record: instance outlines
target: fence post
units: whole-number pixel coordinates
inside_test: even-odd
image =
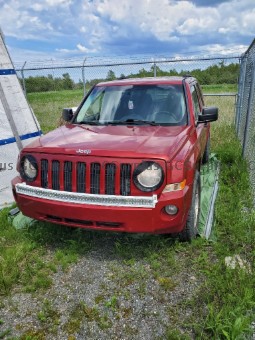
[[[153,64],[154,72],[154,77],[158,76],[157,75],[156,63],[154,60],[154,66]]]
[[[86,86],[85,71],[85,67],[86,59],[88,58],[85,58],[83,62],[82,69],[82,76],[84,88],[84,97],[86,94]]]
[[[247,60],[247,56],[244,56],[241,60],[240,79],[239,78],[238,93],[238,97],[236,109],[236,130],[237,134],[239,134],[240,122],[243,99],[245,84],[246,72]]]
[[[252,112],[252,104],[254,99],[254,95],[255,89],[254,90],[255,82],[255,60],[252,65],[253,65],[252,74],[251,84],[249,94],[248,105],[246,119],[244,134],[244,139],[243,144],[242,155],[245,156],[246,147],[248,138],[248,134],[250,129],[250,123]]]
[[[26,64],[26,61],[25,61],[21,69],[22,82],[23,88],[23,92],[25,96],[26,98],[27,96],[27,94],[25,81],[24,72],[24,68]]]

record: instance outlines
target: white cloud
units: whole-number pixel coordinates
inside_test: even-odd
[[[36,60],[47,60],[51,58],[55,58],[59,57],[59,53],[55,53],[53,52],[49,57],[49,54],[42,51],[37,51],[29,49],[25,49],[9,46],[7,43],[7,47],[11,57],[12,61],[20,67],[24,64],[25,61]],[[64,57],[64,54],[62,54],[62,57]]]
[[[171,46],[181,49],[189,44],[188,49],[198,51],[206,48],[209,54],[212,49],[227,50],[235,46],[242,46],[241,39],[255,36],[255,15],[254,0],[233,0],[213,6],[203,7],[196,6],[194,1],[158,0],[130,0],[126,1],[114,0],[95,0],[91,1],[85,0],[9,0],[4,3],[0,1],[0,21],[4,34],[8,37],[13,37],[22,41],[30,40],[48,42],[57,44],[52,49],[52,53],[96,53],[100,52],[113,53],[124,48],[127,43],[135,46],[137,52],[142,52],[139,48],[141,42],[150,41]],[[161,53],[157,49],[153,50],[153,43],[151,49],[152,53]],[[120,47],[116,48],[118,43]]]
[[[162,41],[172,40],[171,39],[175,32],[191,35],[197,31],[212,30],[219,16],[217,10],[213,8],[199,8],[189,1],[180,1],[178,2],[162,0],[164,1],[153,0],[149,1],[145,0],[135,1],[137,0],[131,0],[119,7],[119,0],[110,0],[102,2],[98,0],[95,2],[95,6],[98,12],[101,16],[106,16],[114,22],[120,23],[124,23],[133,27],[139,28],[144,32],[153,34],[158,39]]]
[[[248,12],[243,15],[242,20],[242,27],[246,30],[244,31],[250,34],[250,35],[254,35],[255,29],[255,9],[252,9],[254,10]]]
[[[255,34],[255,12],[253,0],[234,0],[223,3],[216,7],[197,7],[192,1],[171,1],[163,0],[159,2],[158,0],[130,0],[119,7],[119,0],[104,0],[106,1],[94,0],[94,6],[99,14],[103,17],[107,17],[113,22],[119,24],[124,24],[131,27],[136,27],[146,33],[150,32],[158,39],[162,41],[170,40],[173,35],[177,32],[182,35],[187,35],[191,36],[200,33],[208,33],[217,32],[221,34],[234,33],[238,31],[242,34]]]
[[[225,56],[229,56],[233,55],[238,56],[245,52],[247,50],[247,46],[245,45],[230,44],[226,45],[216,44],[208,44],[210,45],[205,45],[200,47],[199,50],[200,50],[209,55],[214,55],[221,56],[219,55]]]
[[[64,49],[56,49],[56,51],[64,54],[71,54],[77,52],[77,50],[73,50],[62,48]]]
[[[87,48],[84,46],[80,44],[77,44],[77,46],[78,50],[84,53],[95,53],[99,51],[97,49],[93,49]]]
[[[35,3],[31,5],[31,7],[34,11],[38,11],[39,12],[43,10],[44,8],[44,6],[43,5],[38,3]]]
[[[67,6],[71,5],[73,1],[71,0],[46,0],[46,5],[55,6]]]
[[[39,17],[41,16],[39,11],[36,15],[32,13],[29,4],[29,0],[24,0],[23,4],[15,0],[11,0],[8,4],[6,2],[3,6],[2,11],[0,8],[0,18],[1,26],[5,34],[9,36],[15,37],[21,40],[28,39],[35,39],[44,40],[45,33],[50,31],[52,35],[54,34],[52,26],[50,22]],[[38,11],[39,7],[34,4],[34,8]],[[33,10],[33,4],[32,7]]]
[[[84,26],[83,25],[80,29],[80,32],[85,33],[87,32],[87,28]]]

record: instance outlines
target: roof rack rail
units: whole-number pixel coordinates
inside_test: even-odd
[[[193,77],[191,74],[184,74],[183,76],[184,78]]]

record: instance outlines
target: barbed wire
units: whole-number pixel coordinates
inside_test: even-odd
[[[112,66],[134,64],[145,64],[166,62],[167,63],[196,61],[223,60],[233,60],[241,58],[241,54],[236,54],[228,55],[217,55],[219,54],[211,55],[193,55],[189,56],[184,54],[182,55],[171,56],[161,55],[149,55],[119,56],[88,56],[63,59],[54,59],[34,60],[23,62],[14,62],[15,69],[20,70],[24,69],[30,70],[46,68],[50,69],[53,68],[64,68],[105,66]]]

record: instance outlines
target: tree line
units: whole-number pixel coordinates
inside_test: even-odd
[[[77,88],[77,87],[81,85],[75,83],[71,78],[69,73],[65,73],[60,77],[54,77],[50,74],[46,76],[34,76],[36,77],[30,76],[25,79],[26,93],[36,92],[58,91],[60,90],[69,90]]]
[[[191,71],[183,70],[178,71],[175,69],[163,70],[158,66],[156,66],[156,76],[181,76],[185,74],[190,74],[198,79],[201,85],[220,84],[236,84],[239,71],[239,64],[233,63],[226,65],[222,62],[210,66],[205,69],[196,68]],[[71,77],[69,73],[65,73],[60,77],[53,77],[53,75],[29,77],[25,79],[26,90],[28,93],[35,92],[42,92],[63,90],[82,89],[84,85],[82,81],[75,82]],[[151,68],[147,70],[143,68],[136,73],[131,73],[127,75],[121,73],[120,78],[133,78],[150,77],[154,75],[154,65]],[[99,78],[86,81],[86,88],[90,88],[99,82],[107,80],[114,80],[118,78],[113,70],[109,70],[107,74],[106,78]]]

